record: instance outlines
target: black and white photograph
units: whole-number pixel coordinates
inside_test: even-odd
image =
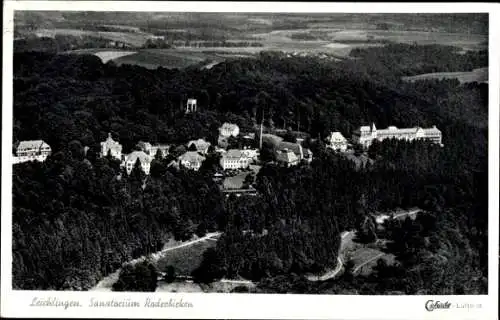
[[[12,270],[9,285],[13,291],[86,292],[94,294],[135,293],[211,293],[266,295],[431,296],[487,296],[491,291],[488,254],[499,242],[489,243],[489,191],[489,179],[499,179],[489,172],[489,94],[489,62],[489,13],[481,12],[440,13],[288,12],[284,3],[282,12],[222,12],[176,11],[16,10],[13,15],[12,74],[12,107],[12,126],[2,133],[13,137],[1,165],[10,165],[11,175],[1,177],[11,181],[11,246],[8,253]],[[426,311],[448,308],[444,299],[425,303]],[[96,307],[110,306],[109,302],[92,300]]]

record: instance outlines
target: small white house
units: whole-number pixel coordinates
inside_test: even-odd
[[[181,166],[190,169],[197,171],[199,170],[203,162],[206,158],[195,151],[189,151],[178,157],[178,160]]]
[[[195,146],[196,150],[197,151],[203,154],[207,154],[208,152],[208,148],[209,148],[211,144],[203,139],[200,139],[196,140],[192,140],[187,143],[188,150],[193,144]]]
[[[238,136],[240,131],[238,125],[225,122],[219,129],[219,135],[223,137],[228,137],[232,136],[234,137]]]
[[[331,132],[331,133],[327,138],[327,147],[336,151],[345,152],[347,149],[348,143],[344,136],[339,132]]]

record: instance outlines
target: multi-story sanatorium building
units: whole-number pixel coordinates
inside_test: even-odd
[[[362,126],[353,133],[353,141],[360,144],[367,149],[372,143],[375,140],[381,141],[385,139],[391,139],[391,138],[411,141],[413,140],[426,139],[442,146],[442,132],[434,126],[430,128],[412,127],[414,128],[398,128],[394,126],[390,126],[385,129],[377,129],[373,123],[372,126]]]

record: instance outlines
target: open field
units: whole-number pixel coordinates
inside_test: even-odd
[[[376,266],[379,259],[385,260],[388,265],[394,264],[395,260],[395,256],[392,254],[388,254],[376,249],[364,247],[359,249],[354,252],[350,261],[354,262],[354,266],[351,272],[355,275],[368,275],[372,272],[372,268]]]
[[[403,77],[402,80],[407,81],[414,81],[430,79],[458,79],[461,83],[478,82],[488,82],[488,68],[479,68],[472,71],[466,72],[442,72],[423,74],[417,75],[415,76]]]
[[[135,32],[93,31],[81,29],[57,29],[39,29],[33,32],[39,37],[49,37],[53,38],[57,35],[82,36],[88,36],[101,38],[106,39],[110,41],[116,41],[128,44],[134,47],[141,47],[152,34]]]
[[[195,243],[189,246],[187,246],[166,252],[156,263],[159,271],[165,271],[168,265],[172,265],[175,269],[177,275],[182,275],[189,276],[193,270],[195,270],[200,264],[203,258],[203,254],[208,248],[215,247],[217,241],[208,240],[203,241]]]
[[[114,60],[124,56],[131,55],[137,53],[134,51],[101,51],[94,54],[95,55],[100,58],[103,63],[105,63],[111,60]]]
[[[134,54],[125,56],[114,60],[114,62],[120,65],[123,64],[139,65],[150,69],[154,69],[158,67],[173,68],[184,68],[192,65],[201,63],[204,61],[210,61],[206,64],[223,61],[225,59],[214,55],[194,51],[194,52],[182,50],[168,49],[143,49]]]

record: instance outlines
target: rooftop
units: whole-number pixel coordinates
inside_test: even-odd
[[[200,162],[205,160],[205,157],[201,155],[197,152],[193,151],[189,151],[185,153],[177,158],[181,161],[194,162]]]
[[[279,152],[277,155],[276,160],[280,162],[292,163],[298,161],[298,157],[295,154],[295,153],[290,150],[289,150],[285,152]]]
[[[131,162],[135,163],[139,158],[139,161],[143,164],[150,163],[152,160],[152,158],[144,152],[142,151],[133,151],[133,152],[129,154],[125,157],[125,161],[127,162]]]
[[[330,140],[336,140],[347,141],[343,135],[339,132],[331,132],[330,136],[329,137]]]
[[[46,143],[42,140],[28,140],[26,141],[20,141],[20,142],[17,148],[18,150],[31,149],[38,149],[42,147],[42,146],[50,148],[47,143]]]

